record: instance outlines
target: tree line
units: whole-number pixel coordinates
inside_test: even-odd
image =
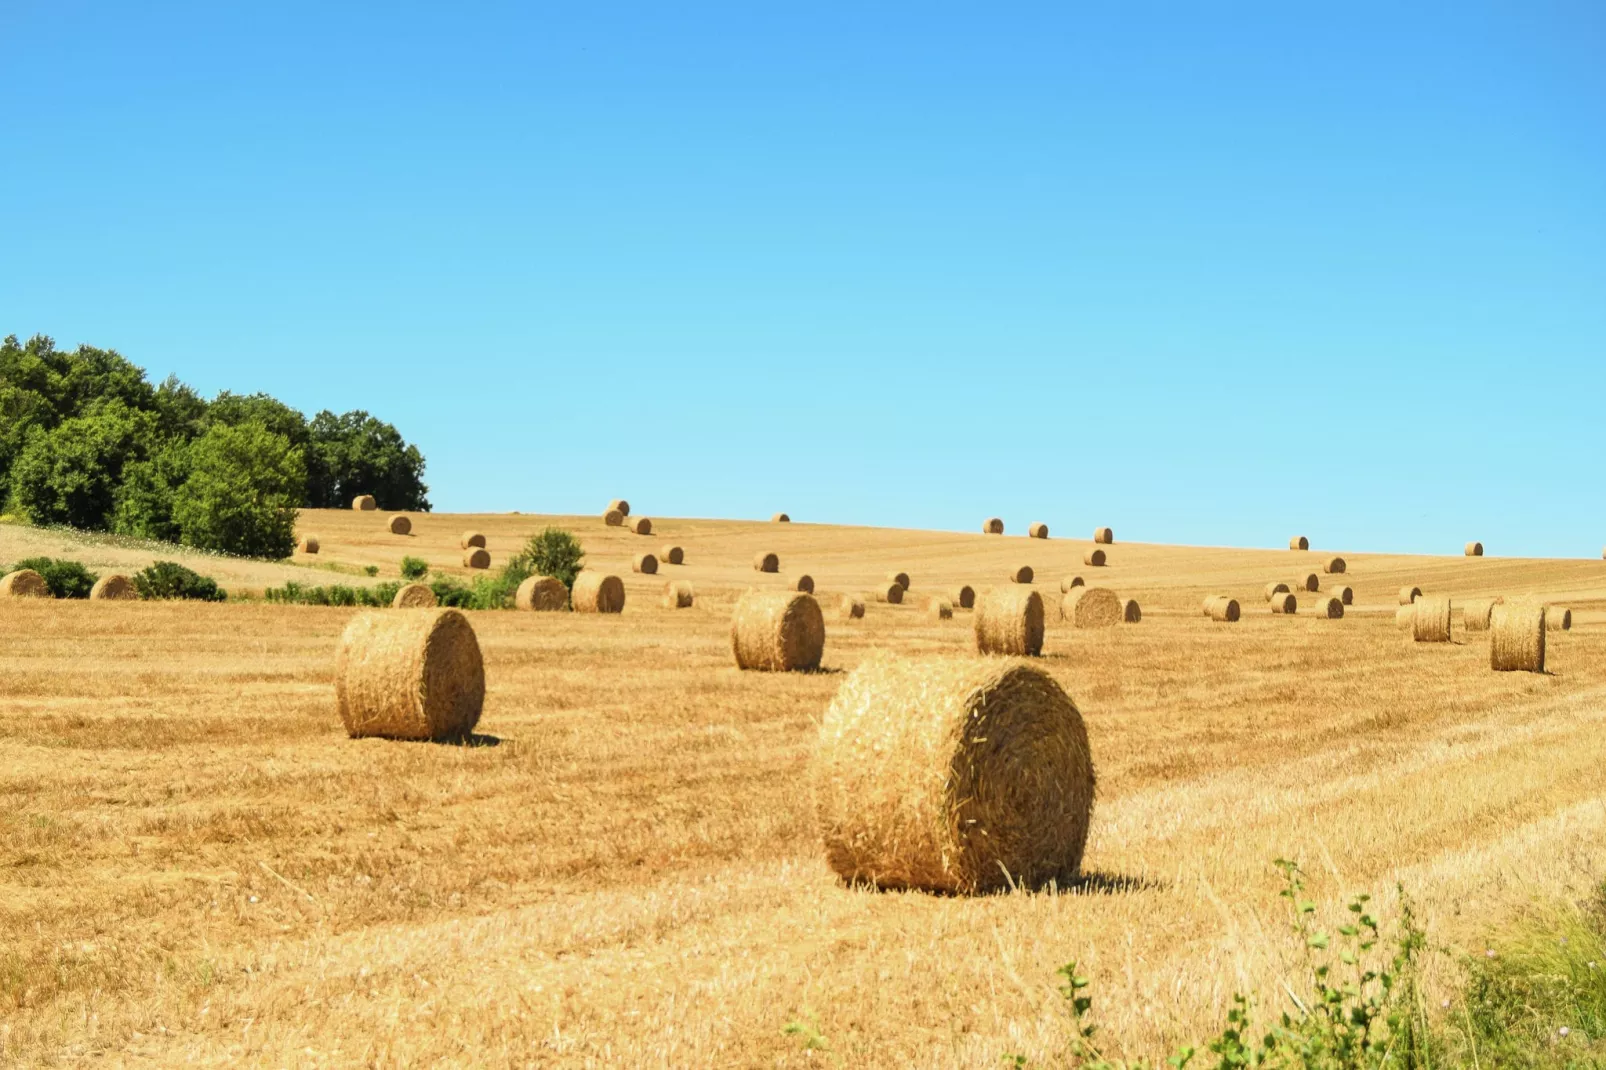
[[[60,524],[251,556],[282,557],[291,554],[297,508],[344,507],[358,494],[373,494],[385,510],[429,511],[422,454],[392,426],[360,410],[338,415],[325,409],[311,418],[268,395],[222,392],[209,401],[172,375],[153,387],[143,370],[114,351],[85,346],[66,351],[42,334],[22,344],[14,334],[0,342],[0,497],[5,511],[41,525]]]

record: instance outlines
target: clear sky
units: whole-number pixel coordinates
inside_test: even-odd
[[[159,379],[173,372],[203,390],[267,391],[305,410],[368,408],[422,447],[437,509],[595,512],[620,494],[646,515],[746,516],[972,530],[990,513],[1081,537],[1105,522],[1124,540],[1275,546],[1301,531],[1318,547],[1452,552],[1473,537],[1497,554],[1599,556],[1606,533],[1606,4],[1586,2],[1025,4],[145,3],[0,0],[0,331],[116,348]]]

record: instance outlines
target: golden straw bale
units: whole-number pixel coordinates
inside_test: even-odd
[[[1071,885],[1078,879],[1095,795],[1095,774],[1084,722],[1074,702],[1046,671],[1026,663],[972,658],[896,658],[874,654],[845,680],[824,717],[810,771],[817,819],[829,865],[845,882],[950,893],[984,893],[1016,886]]]
[[[1353,604],[1353,588],[1347,585],[1342,585],[1331,589],[1330,593],[1340,601],[1342,605],[1349,606]]]
[[[1091,567],[1103,567],[1106,563],[1106,552],[1101,549],[1094,549],[1087,552],[1084,556],[1084,564]]]
[[[1341,619],[1344,615],[1344,604],[1339,598],[1324,594],[1316,597],[1312,613],[1319,619]]]
[[[391,517],[388,523],[388,528],[390,533],[400,535],[410,535],[412,527],[410,519],[402,515],[396,515]]]
[[[1126,623],[1136,623],[1141,622],[1142,616],[1140,604],[1134,599],[1127,599],[1122,601],[1122,620]]]
[[[1297,597],[1291,592],[1285,592],[1275,595],[1269,600],[1272,613],[1279,615],[1292,615],[1297,613]]]
[[[636,555],[633,560],[632,567],[634,572],[649,575],[656,574],[658,570],[658,558],[650,552],[644,552]]]
[[[89,595],[90,600],[137,600],[139,596],[137,590],[131,580],[125,575],[113,573],[104,575],[95,582]]]
[[[982,529],[983,533],[1001,535],[1004,533],[1004,523],[1001,518],[993,517],[986,520],[983,524]]]
[[[684,564],[684,553],[683,548],[677,545],[669,545],[661,548],[659,555],[660,562],[664,564],[679,566]]]
[[[470,733],[479,720],[485,692],[483,662],[475,634],[467,618],[454,608],[412,613],[367,612],[354,617],[340,638],[335,667],[337,707],[348,734],[353,738],[371,736],[414,740],[455,738]]]
[[[1028,584],[1032,583],[1034,578],[1034,570],[1028,565],[1018,565],[1010,570],[1008,574],[1008,578],[1012,583]]]
[[[625,590],[621,579],[617,576],[598,571],[584,570],[576,576],[571,593],[573,611],[589,613],[621,613],[625,603]]]
[[[1076,628],[1085,628],[1112,626],[1122,621],[1122,607],[1120,599],[1113,591],[1105,588],[1082,586],[1074,589],[1063,597],[1060,608],[1061,619],[1068,621]]]
[[[1113,543],[1113,530],[1108,527],[1101,527],[1095,529],[1093,540],[1096,543],[1109,545]]]
[[[393,598],[392,609],[433,608],[437,607],[437,599],[433,591],[428,585],[421,583],[408,583],[401,587]]]
[[[777,523],[789,523],[790,519],[789,515],[783,512],[779,512],[772,516],[772,522]]]
[[[0,597],[23,597],[46,598],[52,597],[47,584],[41,574],[31,569],[20,569],[5,575],[0,581]]]
[[[1309,541],[1307,537],[1303,536],[1294,536],[1289,541],[1289,546],[1290,550],[1304,551],[1309,549]]]
[[[1047,524],[1040,522],[1035,522],[1030,524],[1028,533],[1030,538],[1048,539],[1049,535],[1049,530]]]
[[[623,526],[626,515],[616,510],[610,510],[603,514],[603,518],[607,526]]]
[[[789,589],[800,592],[813,594],[815,587],[815,583],[811,576],[807,574],[803,574],[796,577],[789,582]]]
[[[1330,558],[1323,562],[1322,571],[1329,574],[1342,574],[1346,572],[1347,564],[1344,558],[1335,556]]]
[[[627,526],[635,535],[650,535],[652,532],[652,523],[650,519],[646,517],[636,517],[627,519]]]
[[[1290,589],[1288,584],[1283,582],[1271,582],[1266,585],[1265,589],[1265,597],[1268,602],[1272,601],[1276,595],[1288,593]]]
[[[1060,586],[1062,594],[1067,593],[1073,588],[1084,586],[1085,582],[1083,577],[1074,575],[1062,578]]]
[[[352,509],[356,511],[373,511],[377,509],[377,501],[373,495],[364,494],[354,497],[352,504]]]
[[[1308,573],[1303,580],[1303,589],[1308,592],[1317,592],[1320,588],[1320,578],[1318,574],[1314,573]]]
[[[738,668],[765,671],[794,671],[813,670],[819,668],[825,641],[824,619],[819,606],[811,594],[785,591],[762,591],[749,589],[738,601],[732,616],[732,648]]]
[[[1422,594],[1421,588],[1416,586],[1408,586],[1400,588],[1398,599],[1400,605],[1408,605],[1414,603]]]
[[[1028,587],[1010,585],[987,589],[975,601],[974,629],[978,651],[984,654],[1002,654],[1014,656],[1037,656],[1041,653],[1044,635],[1044,607],[1040,594]]]
[[[1417,642],[1451,642],[1451,630],[1452,602],[1447,596],[1426,596],[1416,600],[1413,616],[1413,639]]]
[[[610,502],[606,511],[612,512],[616,511],[620,514],[621,518],[629,516],[631,507],[628,501],[623,499],[615,499]]]
[[[927,609],[928,613],[932,618],[942,620],[952,619],[954,613],[953,606],[946,598],[938,597],[929,598]]]
[[[1546,607],[1538,603],[1518,602],[1495,605],[1490,621],[1490,664],[1494,671],[1524,671],[1541,673],[1545,671],[1547,616]]]
[[[861,619],[865,616],[865,602],[862,598],[851,595],[843,595],[840,607],[842,618],[846,620]]]
[[[754,557],[753,566],[755,570],[765,573],[777,573],[779,566],[779,558],[775,553],[761,552]]]
[[[491,559],[487,549],[476,547],[465,551],[463,557],[463,566],[472,569],[488,569],[491,563]]]
[[[663,606],[670,609],[691,608],[694,604],[694,590],[692,584],[686,581],[669,581],[665,586],[663,597]]]
[[[1414,603],[1402,604],[1397,608],[1395,621],[1397,628],[1404,630],[1414,629],[1414,617],[1415,607]]]
[[[477,531],[464,531],[460,537],[460,548],[465,550],[474,547],[486,548],[487,544],[485,535]]]
[[[901,571],[888,573],[885,578],[888,582],[897,583],[907,591],[911,586],[909,574]]]
[[[906,589],[898,583],[890,581],[884,585],[875,588],[873,593],[875,601],[894,605],[902,603]]]
[[[950,600],[953,605],[961,609],[969,610],[974,607],[975,599],[975,589],[969,585],[960,585],[951,592]]]
[[[1572,621],[1572,614],[1570,608],[1554,606],[1547,606],[1545,615],[1547,631],[1563,631],[1571,629]]]
[[[320,551],[320,540],[315,534],[305,534],[300,537],[297,546],[297,550],[304,554],[318,554]]]
[[[1222,622],[1236,622],[1240,620],[1241,614],[1241,608],[1237,600],[1224,596],[1218,595],[1208,599],[1205,607],[1206,613],[1213,621]]]
[[[1492,610],[1495,605],[1503,603],[1503,596],[1494,598],[1472,599],[1462,602],[1461,616],[1464,629],[1469,632],[1478,631],[1485,631],[1489,630]]]
[[[560,579],[551,576],[531,575],[521,582],[515,593],[515,606],[518,610],[544,612],[564,611],[568,609],[569,592]]]
[[[1484,548],[1482,542],[1473,541],[1465,544],[1464,555],[1470,557],[1481,557],[1484,553]]]

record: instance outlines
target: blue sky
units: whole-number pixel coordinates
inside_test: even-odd
[[[1276,546],[1300,530],[1322,548],[1451,552],[1473,537],[1497,554],[1598,556],[1606,533],[1606,7],[1597,3],[860,5],[130,4],[0,0],[0,331],[115,347],[159,378],[173,372],[203,390],[267,391],[308,411],[367,407],[423,448],[437,509],[591,512],[621,494],[647,515],[755,516],[969,530],[990,513],[1083,536],[1098,522],[1130,540]]]

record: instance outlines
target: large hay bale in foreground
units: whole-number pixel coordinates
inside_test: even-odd
[[[1545,612],[1546,628],[1550,631],[1563,631],[1570,630],[1572,622],[1572,613],[1570,608],[1551,606],[1547,606]]]
[[[614,499],[609,504],[605,512],[618,512],[622,518],[629,516],[630,510],[630,505],[628,501],[624,499]]]
[[[1093,539],[1094,543],[1104,544],[1108,545],[1113,543],[1113,530],[1109,527],[1101,527],[1095,529]]]
[[[1400,605],[1409,605],[1415,602],[1422,594],[1421,588],[1416,586],[1408,586],[1400,588],[1398,599]]]
[[[1289,546],[1290,550],[1305,551],[1309,549],[1309,541],[1307,537],[1303,536],[1295,536],[1289,539]]]
[[[466,550],[472,547],[486,548],[487,544],[486,535],[477,531],[465,531],[460,536],[460,549]]]
[[[395,609],[436,608],[438,602],[437,597],[429,586],[422,583],[409,583],[402,586],[393,598],[391,605]]]
[[[1412,621],[1414,642],[1451,642],[1452,603],[1448,597],[1436,596],[1426,596],[1415,600]]]
[[[490,568],[491,556],[485,548],[475,547],[465,551],[463,557],[463,567],[479,570]]]
[[[355,511],[372,511],[377,510],[377,501],[373,495],[364,494],[355,496],[352,503],[352,509]]]
[[[304,554],[314,555],[319,553],[321,546],[319,538],[316,535],[308,533],[301,536],[297,544],[297,550]]]
[[[666,584],[662,600],[664,608],[674,609],[689,608],[693,606],[695,597],[692,584],[686,581],[671,581]]]
[[[1346,560],[1341,557],[1335,556],[1323,561],[1322,572],[1330,574],[1342,574],[1346,572],[1347,566]]]
[[[1297,611],[1297,597],[1291,592],[1285,592],[1271,596],[1269,600],[1272,613],[1279,615],[1294,615]]]
[[[1465,543],[1464,552],[1465,556],[1472,557],[1481,557],[1484,553],[1483,543],[1476,541]]]
[[[844,595],[841,601],[840,608],[841,615],[844,620],[862,619],[865,614],[865,602],[862,598],[851,595]]]
[[[779,559],[777,554],[765,552],[761,552],[755,555],[753,566],[755,570],[764,573],[778,573]]]
[[[789,523],[790,519],[789,515],[783,512],[780,512],[773,515],[771,519],[775,523]]]
[[[829,865],[844,881],[886,888],[981,894],[1017,885],[1033,889],[1052,881],[1067,887],[1078,878],[1094,801],[1095,773],[1083,720],[1073,701],[1046,671],[1028,664],[968,658],[899,659],[877,654],[860,666],[843,684],[824,716],[811,768],[816,814]]]
[[[1340,601],[1342,605],[1349,606],[1353,604],[1353,588],[1347,585],[1341,585],[1330,590],[1330,593]]]
[[[890,580],[883,585],[876,587],[873,592],[875,601],[888,604],[901,604],[906,590],[902,585]]]
[[[1084,564],[1090,567],[1103,567],[1106,563],[1106,552],[1101,549],[1094,549],[1087,552],[1084,556]]]
[[[1122,601],[1122,621],[1126,623],[1136,623],[1141,622],[1142,616],[1141,607],[1135,599],[1127,599]]]
[[[951,592],[951,601],[957,608],[968,610],[974,608],[975,598],[974,588],[969,585],[960,585]]]
[[[1489,630],[1492,609],[1496,605],[1504,602],[1503,596],[1494,598],[1474,599],[1463,601],[1461,611],[1463,627],[1468,632]]]
[[[911,581],[908,573],[900,571],[896,571],[887,574],[885,578],[888,582],[896,583],[903,587],[907,592],[911,586]]]
[[[623,526],[625,519],[625,514],[617,510],[609,510],[602,515],[606,526]]]
[[[928,600],[927,612],[933,619],[944,620],[952,619],[954,613],[952,604],[945,598],[934,596]]]
[[[584,570],[577,575],[571,593],[572,608],[577,612],[609,614],[622,612],[625,602],[625,590],[621,578],[598,571]]]
[[[90,600],[137,600],[139,596],[137,590],[129,577],[125,575],[113,573],[104,575],[97,580],[92,587],[89,596]]]
[[[1015,656],[1037,656],[1041,653],[1044,635],[1044,609],[1041,597],[1035,590],[1021,586],[1011,585],[991,588],[981,594],[975,602],[974,630],[978,652],[985,654],[1001,654]]]
[[[1019,565],[1009,570],[1008,577],[1010,582],[1022,584],[1029,584],[1033,582],[1034,576],[1034,570],[1028,565]]]
[[[1120,623],[1122,618],[1122,608],[1120,600],[1114,592],[1106,588],[1082,586],[1074,589],[1063,597],[1060,608],[1061,619],[1068,621],[1076,628],[1107,627]]]
[[[410,535],[412,526],[410,519],[407,516],[401,515],[393,515],[388,522],[388,528],[390,533],[398,535]]]
[[[1002,535],[1004,532],[1004,523],[1001,518],[993,517],[987,519],[983,524],[982,529],[983,533],[988,534]]]
[[[823,615],[816,600],[810,594],[779,591],[759,591],[750,589],[738,601],[732,616],[732,648],[738,667],[745,670],[776,671],[801,671],[818,669],[825,640]]]
[[[794,591],[812,594],[815,589],[815,583],[811,576],[807,574],[801,574],[790,581],[788,585],[790,589]]]
[[[1240,620],[1241,614],[1241,608],[1237,600],[1221,595],[1214,595],[1205,600],[1204,609],[1205,615],[1215,622],[1236,622]]]
[[[658,555],[661,563],[676,566],[684,565],[684,553],[683,548],[677,545],[669,545],[661,548]]]
[[[634,572],[649,575],[656,574],[658,570],[658,558],[650,552],[638,553],[633,559],[632,566]]]
[[[1029,525],[1028,533],[1030,538],[1044,539],[1048,539],[1049,535],[1049,530],[1046,523],[1038,522],[1034,522]]]
[[[0,581],[0,597],[16,597],[48,598],[52,597],[47,584],[41,574],[31,569],[20,569],[5,575]]]
[[[634,534],[643,536],[652,534],[652,523],[650,519],[646,517],[636,517],[634,518],[627,518],[627,526]]]
[[[1344,615],[1344,605],[1340,599],[1329,595],[1319,595],[1315,600],[1313,608],[1313,615],[1320,619],[1341,619]]]
[[[1283,582],[1278,581],[1267,584],[1264,590],[1266,599],[1269,603],[1276,595],[1288,593],[1290,589],[1288,584]]]
[[[400,739],[437,740],[464,736],[476,726],[482,709],[485,687],[482,657],[472,626],[464,615],[453,608],[402,614],[370,612],[357,615],[345,629],[338,647],[335,670],[337,708],[350,737],[375,736]]]
[[[1084,578],[1078,575],[1063,577],[1060,586],[1062,594],[1068,593],[1074,588],[1084,586],[1085,582]]]
[[[1545,671],[1547,612],[1543,605],[1532,603],[1508,603],[1494,606],[1490,621],[1490,664],[1494,671],[1524,671],[1541,673]]]
[[[1414,603],[1400,605],[1396,611],[1395,623],[1397,628],[1404,630],[1410,630],[1414,628],[1414,619],[1415,607]]]
[[[560,579],[551,576],[533,575],[523,580],[515,592],[515,606],[518,610],[540,612],[556,612],[568,609],[569,592]]]

